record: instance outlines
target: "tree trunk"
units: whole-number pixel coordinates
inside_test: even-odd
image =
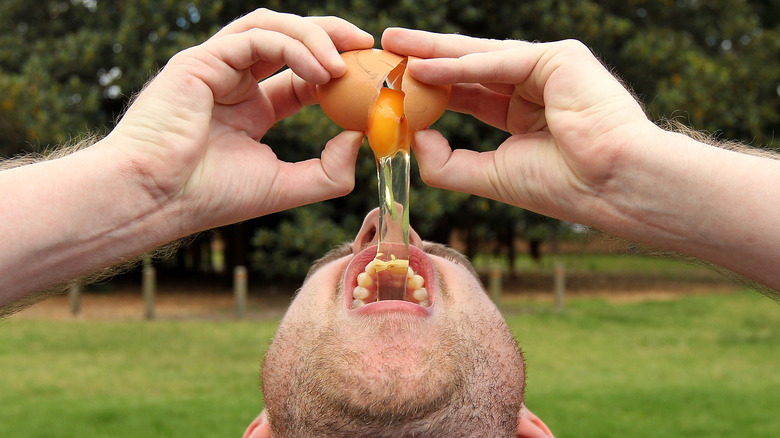
[[[541,250],[542,240],[533,239],[529,241],[529,252],[530,256],[536,263],[540,263],[542,255]]]

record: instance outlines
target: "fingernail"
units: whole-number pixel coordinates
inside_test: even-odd
[[[364,135],[364,133],[360,131],[352,131],[346,130],[348,131],[344,131],[344,135],[347,136],[350,141],[355,142],[362,142]]]

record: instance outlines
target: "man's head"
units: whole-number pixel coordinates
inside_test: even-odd
[[[519,415],[522,409],[525,374],[522,354],[499,312],[488,298],[468,261],[458,253],[441,245],[424,243],[415,232],[411,231],[410,268],[423,279],[428,296],[428,306],[413,298],[413,290],[408,292],[409,301],[376,301],[375,287],[369,286],[368,304],[353,309],[353,291],[358,284],[358,275],[364,272],[376,253],[378,214],[376,210],[368,214],[354,242],[332,251],[314,265],[284,318],[265,358],[263,376],[267,423],[262,417],[254,424],[258,437],[261,429],[272,430],[273,437],[394,437],[517,436]]]

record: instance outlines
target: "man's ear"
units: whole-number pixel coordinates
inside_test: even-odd
[[[553,434],[541,419],[535,415],[523,404],[518,416],[517,435],[518,438],[554,438]]]
[[[271,432],[270,423],[267,421],[264,410],[248,427],[245,432],[242,438],[271,438]]]

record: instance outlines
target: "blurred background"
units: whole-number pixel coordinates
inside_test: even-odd
[[[305,15],[339,15],[378,37],[387,26],[399,26],[493,38],[544,41],[578,38],[634,90],[653,121],[673,120],[715,136],[763,148],[780,148],[780,0],[586,0],[472,1],[461,0],[329,1],[299,0],[280,1],[66,0],[54,1],[4,0],[0,4],[0,157],[43,152],[83,135],[109,132],[132,96],[178,51],[203,41],[228,22],[259,7]],[[776,406],[780,403],[780,312],[772,301],[705,267],[605,236],[599,232],[484,199],[426,187],[412,169],[411,223],[424,238],[451,244],[471,257],[502,309],[529,359],[529,404],[560,437],[647,436],[776,437],[780,432]],[[88,288],[79,312],[63,296],[52,298],[0,324],[0,437],[238,436],[262,407],[257,374],[261,358],[285,307],[312,261],[331,247],[354,236],[366,212],[377,205],[375,162],[368,147],[358,160],[356,189],[348,196],[201,233],[171,257],[153,261],[159,285],[155,322],[144,322],[140,269]],[[264,139],[285,161],[317,157],[326,141],[340,131],[315,105],[280,123]],[[507,135],[466,116],[447,112],[435,126],[457,147],[493,150]],[[250,271],[248,318],[236,320],[231,290],[238,265]],[[553,297],[563,277],[566,305]]]
[[[541,1],[518,2],[449,0],[379,1],[141,1],[70,0],[37,2],[4,0],[0,6],[0,154],[6,158],[22,152],[40,152],[87,133],[104,133],[110,130],[133,94],[178,51],[201,42],[225,24],[259,6],[304,15],[338,15],[379,37],[385,27],[400,26],[494,38],[550,41],[571,38],[582,40],[637,93],[652,120],[672,119],[724,139],[734,139],[758,147],[777,148],[780,141],[780,0]],[[159,268],[164,272],[229,274],[236,265],[248,266],[252,276],[267,280],[300,280],[313,260],[330,247],[352,237],[366,212],[377,205],[375,166],[369,149],[365,147],[357,169],[357,188],[350,196],[241,223],[203,234]],[[480,254],[498,257],[508,267],[518,267],[524,254],[540,263],[549,252],[558,252],[562,242],[582,240],[588,230],[484,199],[428,188],[413,170],[411,223],[425,239],[453,244],[478,261]],[[286,161],[317,157],[325,142],[340,130],[316,106],[276,125],[264,140]],[[454,146],[479,150],[494,149],[507,135],[460,114],[448,113],[434,126],[445,134]]]

